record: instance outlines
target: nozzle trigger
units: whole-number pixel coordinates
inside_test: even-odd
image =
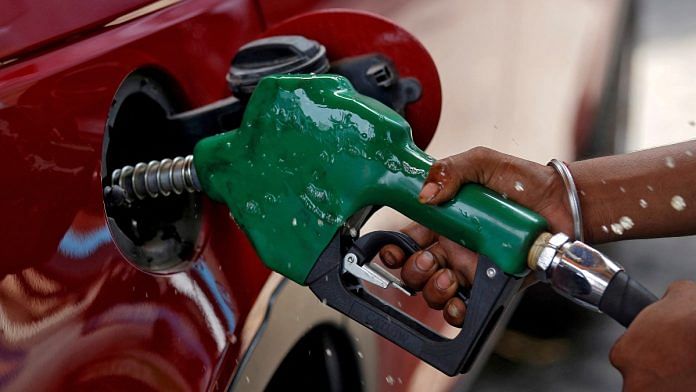
[[[411,296],[415,295],[412,289],[405,286],[401,280],[396,277],[379,265],[368,262],[361,265],[359,264],[357,255],[353,253],[348,253],[343,259],[343,267],[344,271],[362,280],[373,284],[384,289],[391,287],[397,288],[405,294]]]
[[[343,258],[343,271],[352,275],[357,278],[385,289],[391,286],[410,296],[416,293],[405,285],[401,280],[379,265],[371,262],[379,252],[381,248],[389,244],[393,244],[400,247],[409,255],[420,249],[417,243],[403,233],[388,231],[375,231],[359,238],[348,251]]]

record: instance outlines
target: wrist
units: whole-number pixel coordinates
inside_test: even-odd
[[[562,179],[553,167],[540,165],[539,171],[542,175],[543,192],[540,196],[538,205],[530,206],[535,210],[543,215],[547,219],[550,231],[554,233],[561,232],[569,236],[573,236],[573,219],[569,201],[565,187]]]
[[[567,164],[557,159],[552,159],[547,165],[552,167],[556,173],[557,177],[561,179],[565,196],[563,204],[570,215],[570,222],[572,226],[572,230],[569,234],[576,240],[583,241],[585,240],[582,211],[579,192],[572,174]]]
[[[606,242],[610,240],[609,230],[609,226],[601,222],[611,222],[611,211],[609,205],[602,198],[592,197],[602,193],[602,179],[598,179],[585,163],[589,161],[576,161],[568,164],[568,168],[574,177],[582,212],[583,228],[585,243],[593,244]]]

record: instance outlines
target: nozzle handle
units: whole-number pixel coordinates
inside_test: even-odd
[[[479,256],[464,323],[457,336],[451,339],[442,336],[403,311],[376,296],[369,290],[365,290],[360,281],[350,274],[344,273],[342,265],[334,261],[341,259],[342,249],[354,242],[337,234],[324,251],[310,273],[308,280],[308,286],[314,293],[323,302],[377,333],[441,371],[451,376],[468,371],[485,343],[499,322],[506,319],[502,314],[513,307],[507,307],[520,291],[524,279],[501,273],[498,267],[484,256]]]
[[[636,280],[631,278],[626,272],[620,271],[614,275],[606,289],[599,303],[599,310],[608,315],[625,327],[628,327],[639,313],[646,307],[658,300],[656,296]]]
[[[399,155],[403,166],[409,171],[395,171],[384,176],[381,182],[383,186],[370,193],[375,200],[373,204],[386,205],[395,209],[417,222],[450,239],[476,252],[486,256],[507,274],[521,276],[527,271],[527,253],[538,236],[546,230],[547,224],[544,218],[534,212],[479,184],[465,184],[451,200],[440,205],[423,204],[418,200],[418,196],[434,159],[412,144]]]

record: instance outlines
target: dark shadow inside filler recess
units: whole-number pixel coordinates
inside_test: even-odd
[[[154,71],[141,71],[129,75],[119,88],[112,103],[106,125],[102,161],[102,177],[103,187],[111,184],[111,172],[128,165],[190,154],[192,147],[185,134],[170,126],[166,117],[183,109],[183,99],[177,95],[174,85],[166,76]],[[186,269],[190,264],[195,253],[201,222],[201,195],[185,193],[152,199],[138,200],[128,207],[105,207],[112,236],[120,251],[138,268],[155,273],[168,273]]]

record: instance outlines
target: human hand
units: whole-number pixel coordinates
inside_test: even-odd
[[[696,336],[694,332],[696,324],[696,283],[692,281],[679,281],[671,284],[662,299],[644,309],[615,344],[610,353],[610,361],[622,374],[624,382],[624,391],[696,391]]]
[[[547,219],[552,232],[572,233],[573,224],[566,194],[560,177],[553,168],[498,152],[484,147],[478,147],[463,153],[437,161],[433,164],[419,196],[421,203],[436,205],[448,201],[456,195],[462,185],[471,182],[483,185],[526,207],[538,212]],[[453,326],[462,326],[466,309],[464,302],[455,295],[459,287],[469,287],[475,275],[477,254],[435,233],[415,222],[400,230],[413,238],[424,250],[417,252],[405,261],[404,252],[396,245],[385,246],[380,253],[381,261],[389,268],[402,268],[401,275],[405,284],[416,290],[422,290],[424,299],[432,309],[443,310],[443,318]]]

